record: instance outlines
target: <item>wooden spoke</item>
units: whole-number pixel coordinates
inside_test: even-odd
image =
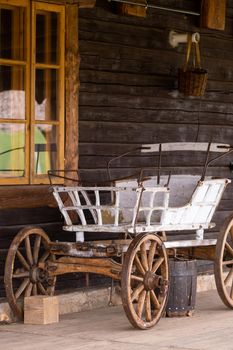
[[[150,291],[147,291],[146,296],[145,314],[146,320],[147,322],[151,322],[152,318],[151,311],[151,302]]]
[[[16,254],[20,262],[25,269],[29,271],[30,270],[30,266],[29,265],[26,261],[22,254],[21,254],[19,250],[18,251],[17,249]]]
[[[138,282],[143,282],[143,278],[135,275],[132,275],[130,276],[131,280],[140,281]]]
[[[24,271],[26,272],[16,272],[11,276],[14,278],[25,278],[29,277],[29,271]]]
[[[34,264],[37,264],[38,260],[39,253],[41,241],[41,236],[36,236],[35,243],[34,241],[33,254],[33,258]]]
[[[31,296],[33,286],[34,285],[30,282],[27,287],[25,291],[25,292],[24,296],[27,297]]]
[[[233,264],[233,260],[227,260],[223,261],[222,265],[224,266],[228,265],[232,265]]]
[[[149,269],[147,257],[146,243],[144,242],[143,241],[140,247],[141,259],[141,261],[142,265],[145,271],[148,271]]]
[[[160,307],[161,306],[157,297],[155,294],[155,293],[152,289],[150,292],[151,296],[151,300],[155,308],[155,309],[159,309]]]
[[[131,296],[131,300],[132,302],[137,299],[138,299],[139,294],[144,290],[144,284],[139,284],[133,292]]]
[[[231,268],[231,269],[224,281],[224,284],[226,285],[230,284],[229,283],[233,278],[233,268]]]
[[[15,298],[18,299],[24,291],[28,285],[30,281],[29,278],[26,278],[21,284],[19,288],[17,290],[15,294]]]
[[[144,276],[145,275],[145,271],[141,263],[137,254],[135,256],[134,262],[137,268],[137,269],[141,274],[142,275]]]
[[[137,314],[140,319],[142,316],[143,311],[145,303],[146,293],[146,291],[144,290],[140,293],[137,306]]]
[[[152,241],[150,246],[148,258],[148,265],[150,271],[152,268],[153,263],[156,249],[157,243],[154,241]]]
[[[226,248],[229,253],[233,256],[233,249],[227,241],[226,243]]]
[[[48,294],[43,285],[41,284],[43,283],[38,282],[38,288],[43,295],[47,295]]]
[[[36,296],[38,294],[37,289],[37,284],[35,283],[34,282],[32,292],[33,296]]]
[[[28,261],[29,262],[32,267],[33,265],[33,260],[31,247],[30,240],[29,236],[28,235],[25,239],[25,243],[26,253]]]
[[[152,268],[152,272],[155,273],[156,273],[158,269],[164,261],[164,257],[160,257],[154,264]]]
[[[45,262],[48,257],[49,257],[50,253],[49,251],[46,251],[39,260],[39,262]]]

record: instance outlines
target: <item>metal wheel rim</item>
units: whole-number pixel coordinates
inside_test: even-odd
[[[142,233],[137,236],[131,243],[128,249],[123,263],[121,285],[122,283],[122,301],[123,305],[126,315],[131,323],[135,328],[142,329],[148,329],[154,326],[158,322],[162,315],[167,303],[168,295],[169,268],[167,255],[165,246],[161,240],[157,235],[153,234]],[[154,315],[152,315],[151,300],[159,296],[157,295],[154,296],[155,292],[154,290],[145,290],[145,274],[144,277],[144,283],[143,281],[144,287],[140,293],[138,299],[137,307],[135,304],[134,306],[134,300],[132,301],[134,290],[131,294],[131,282],[132,276],[131,274],[132,270],[138,250],[146,241],[155,242],[156,244],[156,249],[160,248],[161,252],[157,260],[158,264],[160,257],[164,259],[158,267],[156,271],[161,268],[163,269],[163,278],[167,285],[164,295],[159,297],[160,298],[155,302],[159,301],[160,305],[158,309],[154,308]],[[147,319],[146,310],[150,299],[151,320]],[[144,315],[140,316],[141,312],[141,308],[142,301],[144,304],[143,311]],[[153,268],[156,264],[156,260],[153,259]],[[135,305],[137,309],[137,311],[135,310]],[[149,252],[147,256],[149,256]],[[150,245],[151,248],[151,242]]]
[[[19,277],[14,277],[15,262],[17,253],[21,244],[29,237],[29,243],[30,241],[30,236],[40,237],[40,239],[36,238],[37,242],[40,240],[40,246],[48,247],[50,240],[46,233],[42,229],[38,228],[30,227],[26,227],[17,234],[12,242],[7,255],[5,266],[5,272],[4,277],[5,289],[8,302],[14,314],[18,319],[23,320],[23,300],[19,301],[14,290],[13,279]],[[43,285],[39,288],[34,286],[38,283],[32,283],[29,276],[31,277],[32,267],[29,263],[31,269],[28,271],[28,275],[24,280],[20,286],[25,283],[27,287],[22,286],[23,292],[19,295],[19,299],[23,293],[24,296],[37,295],[37,294],[44,295],[53,295],[56,281],[56,279],[54,276],[51,280],[51,288],[47,288],[42,289]],[[50,259],[54,259],[54,255],[50,254],[47,249],[44,254],[43,261]],[[37,250],[36,248],[34,252],[34,247],[33,246],[33,255]],[[27,263],[28,259],[27,255],[25,259]],[[25,268],[22,273],[27,272]],[[32,257],[36,260],[36,255]],[[26,283],[26,279],[30,281]],[[32,246],[31,249],[32,252]]]
[[[233,217],[232,217],[228,218],[220,231],[217,242],[216,247],[216,255],[215,259],[214,268],[215,280],[218,293],[221,299],[226,306],[233,309],[233,263],[228,265],[232,265],[226,276],[224,276],[224,269],[225,265],[227,267],[227,261],[233,260]],[[230,238],[228,237],[231,236],[232,252],[230,252],[229,243],[226,241]],[[226,261],[226,254],[230,255],[232,259],[227,258]],[[230,283],[231,287],[228,287],[228,283]],[[229,288],[231,289],[229,293]]]

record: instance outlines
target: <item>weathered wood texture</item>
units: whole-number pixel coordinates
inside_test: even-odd
[[[117,13],[121,15],[127,15],[131,16],[144,17],[145,19],[147,10],[146,7],[146,2],[143,0],[144,1],[138,0],[140,1],[136,0],[134,1],[134,5],[123,3],[117,3],[116,9],[117,7]],[[135,3],[139,3],[140,4],[139,6],[135,5]]]
[[[78,147],[77,149],[78,141],[78,101],[79,79],[79,62],[80,62],[78,50],[78,7],[75,5],[66,5],[66,80],[66,132],[65,155],[65,169],[78,169]]]
[[[0,209],[21,208],[33,208],[45,206],[53,207],[56,206],[51,190],[50,186],[45,185],[21,186],[0,186]]]
[[[44,324],[58,323],[59,321],[59,302],[58,297],[54,296],[42,296],[38,295],[36,296],[26,297],[24,303],[24,324],[35,324],[39,325]]]
[[[203,27],[211,29],[224,30],[225,26],[226,3],[226,0],[202,0],[201,17],[201,24]]]

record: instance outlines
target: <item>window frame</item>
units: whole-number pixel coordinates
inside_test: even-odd
[[[13,119],[15,120],[5,119],[0,117],[0,123],[14,124],[17,123],[25,125],[25,172],[24,176],[20,177],[0,177],[0,184],[29,184],[29,123],[30,107],[29,103],[30,75],[30,36],[25,33],[30,32],[30,8],[28,5],[28,0],[12,0],[8,1],[6,0],[2,0],[1,3],[5,7],[21,7],[25,8],[25,19],[26,23],[24,31],[25,35],[26,50],[26,54],[24,60],[20,60],[0,58],[0,66],[4,65],[12,67],[17,66],[25,67],[25,119]]]
[[[65,7],[61,5],[51,4],[40,2],[33,2],[32,5],[32,49],[31,47],[32,55],[31,70],[32,68],[31,79],[32,92],[31,95],[31,127],[31,160],[30,164],[31,184],[46,184],[49,182],[47,174],[39,175],[35,175],[34,164],[34,159],[35,155],[33,151],[35,149],[34,134],[33,129],[36,124],[40,124],[35,118],[35,78],[36,69],[55,69],[59,72],[58,85],[58,94],[57,99],[59,104],[58,111],[59,109],[58,117],[56,121],[43,122],[42,124],[57,126],[59,130],[58,135],[58,140],[57,144],[58,148],[58,160],[60,169],[64,169],[64,128],[65,100],[64,102],[65,94],[64,88],[65,82],[65,11]],[[36,63],[36,15],[37,11],[45,11],[59,13],[60,15],[58,59],[57,64],[41,63]]]
[[[25,7],[25,20],[26,22],[24,31],[25,35],[26,53],[24,60],[19,60],[0,58],[0,65],[16,66],[20,65],[25,67],[25,119],[8,119],[0,118],[0,123],[7,123],[11,124],[18,123],[25,125],[25,172],[23,177],[0,177],[0,185],[12,185],[23,184],[27,185],[38,184],[48,184],[49,180],[47,174],[36,175],[34,168],[35,147],[34,142],[34,125],[39,124],[35,119],[35,76],[36,68],[40,67],[46,69],[52,68],[57,70],[59,75],[58,80],[57,97],[58,109],[58,116],[56,121],[43,122],[43,124],[55,125],[59,129],[57,139],[57,160],[60,168],[63,169],[64,165],[65,121],[65,5],[58,5],[36,1],[24,0],[1,0],[0,5],[14,7],[12,6]],[[41,64],[36,62],[36,52],[35,48],[36,42],[36,11],[45,11],[60,13],[59,32],[58,62],[55,65],[51,64]]]

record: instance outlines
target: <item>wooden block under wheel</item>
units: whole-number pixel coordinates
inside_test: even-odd
[[[55,323],[59,322],[59,305],[58,298],[55,296],[50,296],[39,295],[35,296],[25,297],[24,302],[24,323],[27,324],[48,324]]]

